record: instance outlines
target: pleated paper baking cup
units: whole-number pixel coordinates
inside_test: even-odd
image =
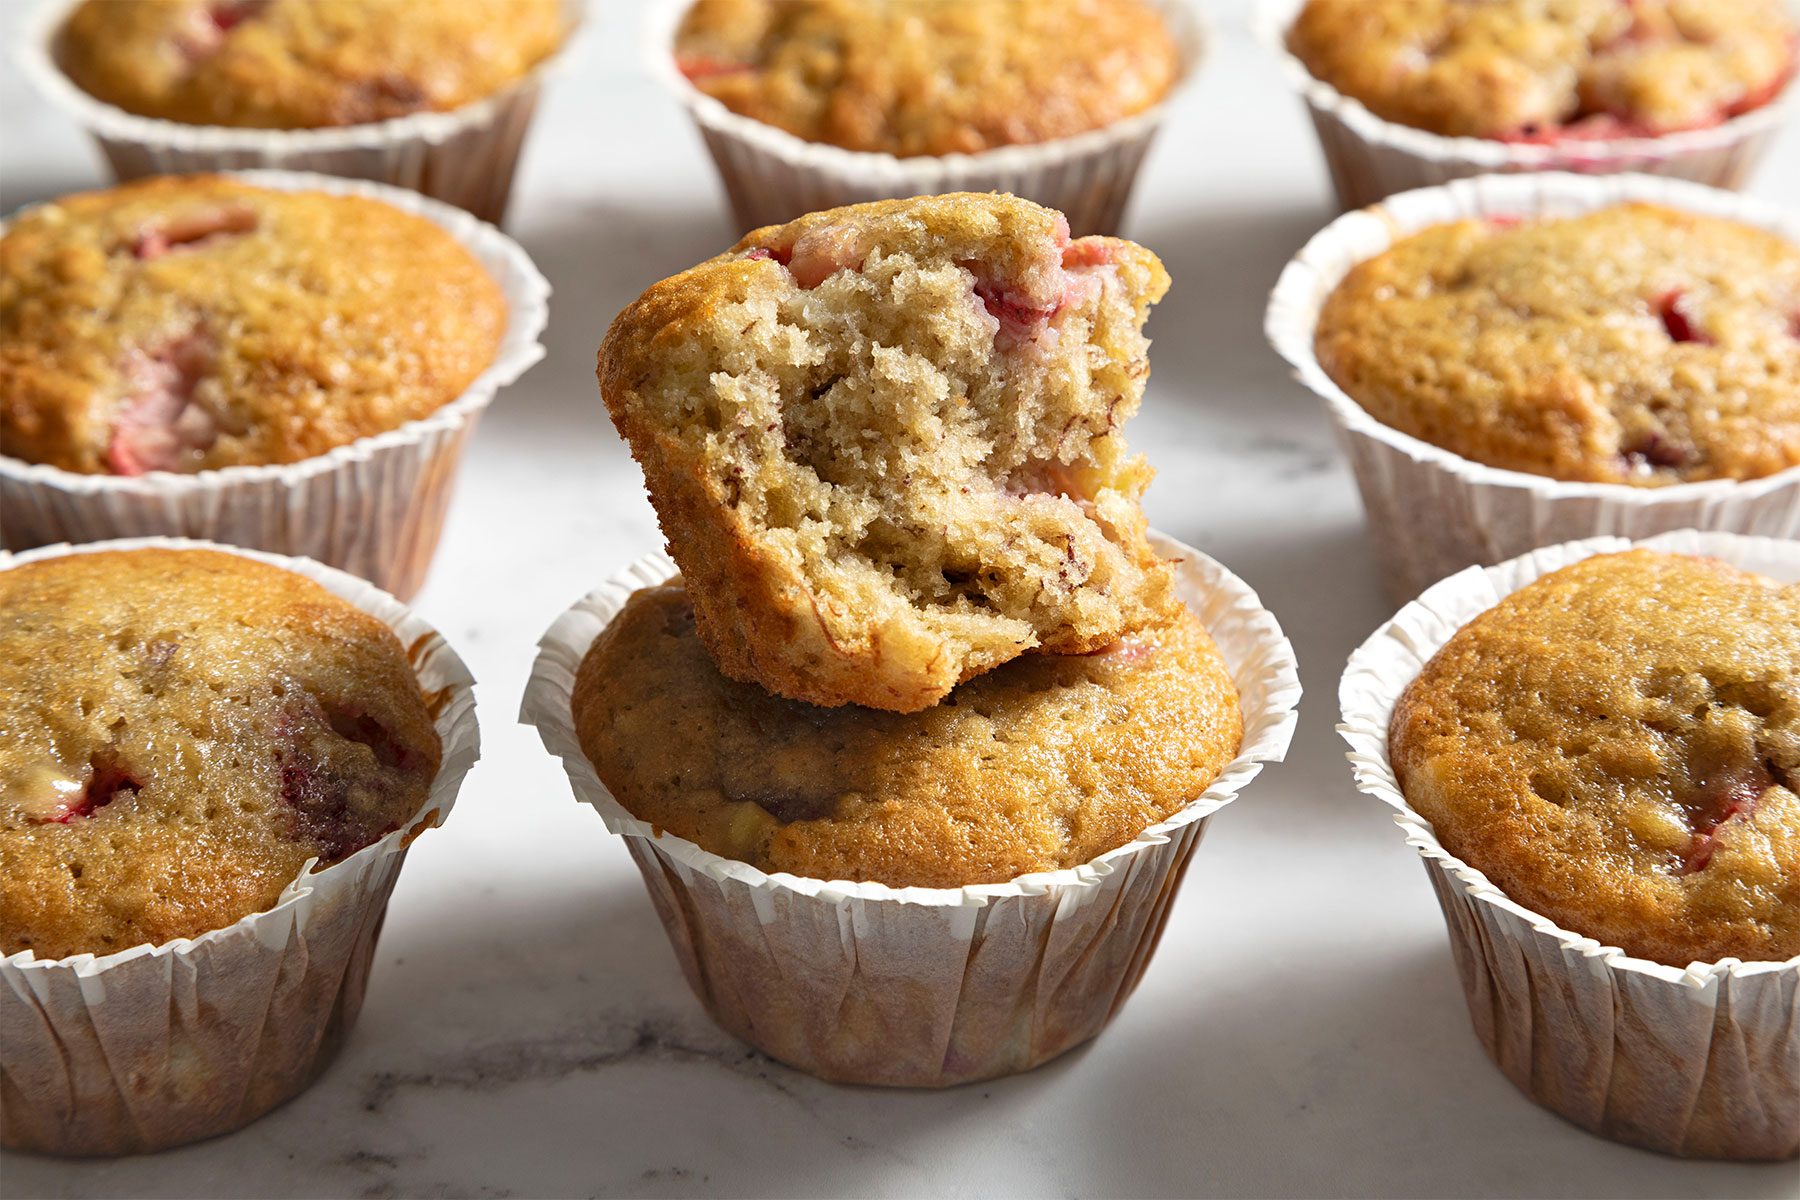
[[[1008,146],[972,154],[902,157],[807,141],[774,126],[738,114],[694,86],[676,66],[673,50],[676,30],[692,0],[659,0],[646,24],[645,56],[650,72],[670,89],[692,117],[718,168],[736,222],[742,231],[783,223],[810,212],[874,200],[959,192],[1004,192],[1062,211],[1075,236],[1117,233],[1136,178],[1171,98],[1198,71],[1208,39],[1196,0],[1152,0],[1172,30],[1182,58],[1182,76],[1160,104],[1100,129],[1037,144]]]
[[[1444,850],[1430,824],[1406,802],[1388,757],[1389,729],[1397,699],[1440,647],[1467,622],[1539,577],[1584,558],[1637,546],[1710,557],[1786,582],[1800,581],[1800,542],[1683,530],[1641,541],[1600,537],[1543,548],[1493,567],[1467,569],[1433,587],[1379,630],[1351,657],[1340,687],[1344,736],[1358,787],[1392,808],[1408,843],[1419,852],[1445,916],[1453,954],[1476,1033],[1502,1072],[1534,1101],[1599,1136],[1676,1155],[1737,1159],[1784,1159],[1800,1154],[1800,956],[1781,963],[1723,960],[1677,968],[1634,957],[1570,930],[1508,899],[1484,874]]]
[[[1642,176],[1586,177],[1552,174],[1528,176],[1487,176],[1401,195],[1342,217],[1312,239],[1283,272],[1270,301],[1265,328],[1272,345],[1293,367],[1298,379],[1323,399],[1359,486],[1377,556],[1397,600],[1410,599],[1426,586],[1469,565],[1495,563],[1538,547],[1603,534],[1637,538],[1688,528],[1787,538],[1800,538],[1800,467],[1748,481],[1720,480],[1655,487],[1563,481],[1479,464],[1381,423],[1341,390],[1319,365],[1313,345],[1322,304],[1353,267],[1427,227],[1464,219],[1567,218],[1634,199],[1755,225],[1800,243],[1800,212],[1694,184]]]
[[[260,168],[311,172],[383,183],[418,192],[498,224],[506,212],[518,160],[545,76],[563,60],[581,28],[582,8],[578,0],[569,0],[570,28],[562,46],[516,83],[488,97],[448,112],[423,112],[361,125],[299,130],[278,130],[192,125],[133,114],[89,95],[68,78],[57,62],[55,42],[62,25],[81,0],[45,0],[22,25],[15,59],[36,90],[90,133],[120,182],[148,176]]]
[[[1481,138],[1447,136],[1385,120],[1315,76],[1287,48],[1287,33],[1306,0],[1260,0],[1251,20],[1257,37],[1277,56],[1289,84],[1305,101],[1342,208],[1359,209],[1394,194],[1484,174],[1558,171],[1597,175],[1636,173],[1680,179],[1733,190],[1744,184],[1800,103],[1800,87],[1788,86],[1769,103],[1713,127],[1644,138],[1567,141],[1559,145],[1522,145]]]
[[[643,559],[585,598],[556,622],[543,640],[520,713],[563,764],[578,800],[592,805],[632,852],[691,988],[711,1016],[726,1030],[782,1062],[831,1081],[934,1088],[1026,1071],[1095,1036],[1126,1000],[1148,964],[1189,861],[1210,819],[1269,763],[1283,758],[1293,732],[1300,689],[1294,654],[1278,624],[1249,587],[1201,552],[1157,536],[1158,552],[1176,561],[1180,594],[1210,630],[1239,690],[1245,729],[1241,752],[1213,784],[1176,815],[1079,868],[1026,875],[1007,883],[934,890],[771,874],[714,854],[635,818],[609,794],[581,749],[570,709],[576,672],[591,644],[635,590],[665,582],[677,573],[672,561],[660,554]]]
[[[317,563],[182,539],[149,538],[0,555],[0,571],[44,558],[137,547],[202,548],[238,554],[299,573],[388,625],[406,648],[422,689],[433,704],[443,760],[426,801],[406,825],[336,864],[317,871],[310,862],[270,909],[197,937],[106,954],[40,960],[29,950],[0,959],[0,1142],[9,1149],[78,1156],[120,1155],[165,1149],[238,1129],[303,1091],[333,1059],[359,1014],[387,902],[412,840],[446,818],[480,749],[472,678],[461,660],[436,631],[392,597],[367,582]]]
[[[436,222],[468,249],[503,289],[508,312],[506,329],[494,360],[460,396],[424,417],[293,464],[234,466],[188,474],[157,472],[131,477],[80,473],[0,455],[0,544],[11,551],[60,542],[80,543],[121,537],[166,536],[197,538],[309,558],[349,571],[407,599],[422,586],[440,537],[462,453],[481,415],[500,388],[515,381],[545,354],[538,340],[547,320],[549,285],[516,242],[460,209],[394,187],[304,173],[247,171],[231,173],[246,183],[284,191],[314,191],[367,196]]]

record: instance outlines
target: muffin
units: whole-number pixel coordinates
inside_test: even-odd
[[[1777,233],[1722,219],[1645,203],[1626,203],[1562,220],[1463,220],[1417,232],[1351,269],[1322,306],[1314,335],[1317,360],[1331,380],[1379,422],[1477,463],[1562,480],[1650,486],[1699,481],[1758,479],[1800,465],[1800,248]]]
[[[1509,897],[1557,923],[1638,957],[1675,966],[1728,958],[1774,962],[1800,955],[1800,585],[1783,585],[1711,559],[1639,550],[1592,557],[1539,578],[1464,626],[1429,661],[1393,710],[1390,755],[1405,798],[1433,827],[1445,849],[1484,873]]]
[[[93,97],[132,114],[192,125],[292,130],[365,124],[421,112],[443,112],[469,105],[517,83],[561,44],[567,26],[559,0],[87,0],[71,12],[56,36],[55,57],[68,78]]]
[[[1,1146],[57,1155],[117,1155],[161,1150],[238,1129],[301,1092],[332,1060],[359,1016],[384,915],[411,841],[445,818],[477,749],[472,680],[438,634],[376,588],[322,565],[164,539],[0,555],[0,849],[0,1012]]]
[[[653,286],[614,321],[599,355],[599,380],[609,412],[641,465],[672,554],[684,571],[702,639],[727,675],[814,705],[854,703],[908,713],[937,702],[957,684],[1026,652],[1087,653],[1157,620],[1168,606],[1169,572],[1149,547],[1138,499],[1152,473],[1125,448],[1120,427],[1138,406],[1149,370],[1142,323],[1169,283],[1156,256],[1128,241],[1071,238],[1061,214],[1009,196],[953,195],[852,206],[755,232],[724,255]]]
[[[1252,590],[1199,551],[1152,535],[1157,551],[1171,561],[1178,604],[1162,623],[1094,655],[1023,657],[963,685],[930,711],[908,715],[786,701],[725,677],[709,657],[673,562],[658,554],[635,563],[569,609],[543,637],[520,713],[562,762],[577,799],[591,805],[632,854],[694,995],[720,1026],[776,1059],[830,1081],[935,1088],[1026,1071],[1097,1035],[1117,1013],[1148,966],[1193,854],[1214,815],[1287,746],[1300,690],[1291,647]]]
[[[1123,844],[1201,795],[1239,751],[1243,728],[1236,689],[1206,630],[1187,608],[1178,606],[1168,621],[1091,655],[1024,657],[969,682],[932,708],[908,716],[852,706],[822,710],[722,676],[696,633],[692,603],[677,584],[635,592],[583,659],[573,690],[573,719],[584,751],[610,791],[636,817],[715,853],[772,873],[937,888],[1004,882],[1025,874],[1077,867]]]
[[[459,396],[494,359],[508,320],[504,294],[480,263],[439,225],[367,197],[267,190],[223,176],[160,179],[73,196],[29,210],[0,234],[0,453],[78,473],[132,475],[299,461],[425,416]]]
[[[1080,0],[1050,5],[1015,0],[889,0],[874,5],[847,0],[697,0],[680,22],[674,45],[676,65],[695,87],[735,112],[812,142],[903,157],[971,154],[1013,144],[1042,142],[1099,129],[1159,104],[1182,75],[1181,52],[1160,13],[1144,0]]]
[[[403,825],[423,807],[440,762],[439,740],[405,651],[388,627],[316,585],[273,566],[211,551],[146,549],[57,557],[0,571],[0,723],[10,734],[0,746],[0,953],[59,958],[195,937],[270,907],[310,862],[329,867]]]
[[[1770,102],[1794,74],[1796,31],[1782,0],[1496,0],[1474,5],[1450,0],[1308,0],[1288,32],[1288,46],[1315,76],[1387,120],[1446,136],[1537,142],[1654,137],[1718,124]]]
[[[1007,192],[1063,211],[1078,235],[1116,233],[1139,169],[1160,122],[1161,106],[1198,63],[1202,43],[1199,14],[1189,0],[1079,0],[1050,4],[1011,0],[881,0],[698,0],[684,11],[674,4],[653,34],[652,66],[687,107],[719,169],[740,229],[786,222],[812,211],[887,198],[966,192]]]

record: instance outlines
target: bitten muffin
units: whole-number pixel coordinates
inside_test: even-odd
[[[427,415],[458,396],[494,360],[508,320],[504,293],[475,258],[440,226],[381,202],[356,196],[271,191],[217,176],[161,178],[73,196],[26,211],[0,237],[0,454],[81,473],[129,475],[299,461]]]
[[[1722,959],[1785,960],[1800,953],[1800,587],[1785,586],[1713,560],[1641,551],[1593,557],[1545,576],[1467,624],[1447,642],[1400,697],[1391,725],[1390,754],[1406,801],[1430,822],[1446,849],[1486,874],[1509,898],[1566,928],[1637,956],[1676,966]]]
[[[1794,72],[1796,29],[1780,0],[1487,0],[1309,0],[1288,33],[1288,46],[1313,75],[1384,119],[1439,134],[1534,142],[1655,136],[1712,126],[1767,104],[1785,87]]]
[[[40,959],[116,951],[221,929],[273,905],[310,859],[329,866],[400,827],[424,805],[441,758],[433,720],[404,650],[387,626],[298,575],[234,555],[210,551],[148,549],[59,556],[0,571],[0,815],[0,953],[33,950]]]
[[[977,152],[1012,144],[1041,142],[1095,130],[1152,107],[1164,98],[1183,73],[1178,46],[1159,14],[1143,0],[1062,0],[1051,4],[1014,0],[881,0],[697,0],[680,24],[674,49],[677,66],[696,87],[736,112],[814,142],[905,157]]]
[[[1480,463],[1565,480],[1651,485],[1715,479],[1753,479],[1800,465],[1800,248],[1770,232],[1725,220],[1630,203],[1565,220],[1452,223],[1415,234],[1353,269],[1322,307],[1315,340],[1318,362],[1343,391],[1384,424]]]
[[[850,206],[754,232],[726,254],[654,286],[616,319],[600,352],[599,375],[605,402],[643,470],[672,555],[685,573],[703,638],[727,675],[818,705],[857,703],[906,713],[933,704],[958,683],[1032,649],[1073,654],[1096,649],[1158,618],[1171,600],[1171,575],[1150,547],[1138,499],[1152,473],[1140,457],[1127,454],[1120,426],[1137,408],[1149,370],[1142,322],[1169,282],[1154,254],[1110,237],[1072,240],[1060,214],[1006,195],[951,195]]]
[[[60,67],[75,84],[98,99],[135,114],[194,125],[298,129],[364,124],[423,111],[446,111],[483,99],[518,81],[560,45],[567,31],[560,0],[88,0],[75,9],[57,35],[54,50]]]
[[[774,872],[905,886],[949,887],[1002,882],[1026,873],[1078,866],[1128,841],[1201,795],[1239,750],[1243,728],[1235,688],[1209,636],[1189,610],[1177,604],[1167,621],[1093,655],[1025,657],[963,685],[936,707],[909,716],[853,707],[824,709],[776,697],[721,675],[696,633],[693,610],[679,585],[637,591],[596,641],[580,667],[571,706],[583,750],[620,803],[640,818],[716,853]]]

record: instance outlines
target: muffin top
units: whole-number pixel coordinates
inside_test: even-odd
[[[234,555],[204,550],[145,549],[71,554],[0,570],[0,800],[0,953],[33,950],[39,958],[109,952],[199,935],[270,907],[309,860],[333,864],[401,826],[424,805],[440,762],[439,740],[406,652],[388,627],[300,575]]]
[[[508,319],[504,293],[474,257],[437,224],[375,200],[352,196],[270,191],[217,176],[160,178],[70,197],[26,211],[0,237],[0,454],[78,472],[128,475],[298,461],[426,415],[458,396],[494,359]]]
[[[1139,500],[1152,472],[1122,437],[1150,375],[1143,324],[1170,281],[1154,254],[1111,237],[1073,239],[1062,214],[1005,194],[950,194],[845,206],[754,232],[727,253],[651,287],[615,320],[601,349],[598,373],[606,406],[641,467],[672,555],[683,570],[703,639],[727,675],[811,704],[861,704],[905,713],[931,706],[961,682],[1027,652],[1087,653],[1162,617],[1173,581],[1151,542]]]
[[[1427,229],[1354,268],[1324,304],[1315,335],[1320,365],[1351,398],[1392,427],[1482,464],[1566,480],[1651,485],[1714,479],[1751,479],[1800,465],[1800,248],[1772,233],[1725,220],[1632,203],[1565,220],[1462,222]]]
[[[1094,655],[1021,658],[962,686],[938,706],[908,716],[852,707],[824,709],[777,697],[722,676],[695,635],[692,610],[679,585],[636,592],[591,647],[578,672],[572,711],[583,749],[616,799],[639,818],[712,851],[771,872],[907,886],[951,887],[1007,881],[1025,873],[1077,866],[1130,840],[1200,796],[1237,753],[1243,729],[1235,688],[1206,630],[1179,605],[1167,623]]]
[[[738,113],[806,139],[854,150],[913,156],[978,152],[1010,144],[1039,142],[1095,130],[1156,105],[1183,73],[1178,47],[1162,18],[1146,0],[874,0],[696,0],[676,33],[675,63],[696,87]]]
[[[1796,31],[1782,0],[1386,0],[1309,0],[1288,33],[1288,46],[1316,77],[1385,119],[1440,134],[1533,142],[1654,136],[1716,125],[1772,101],[1794,73]]]
[[[1641,957],[1676,966],[1722,959],[1785,960],[1800,950],[1800,591],[1712,560],[1638,550],[1593,557],[1541,578],[1467,624],[1444,645],[1400,698],[1391,725],[1390,753],[1406,801],[1431,823],[1446,849],[1486,874],[1509,898],[1564,927]]]
[[[189,124],[274,129],[301,129],[365,124],[423,111],[445,111],[476,102],[513,84],[559,47],[567,31],[560,0],[85,0],[63,24],[54,47],[58,62],[72,82],[98,99],[135,114]]]

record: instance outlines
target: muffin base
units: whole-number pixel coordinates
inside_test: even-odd
[[[520,713],[562,762],[578,799],[595,807],[610,830],[625,837],[695,995],[720,1026],[778,1060],[833,1082],[940,1088],[1028,1070],[1095,1036],[1121,1007],[1149,963],[1186,867],[1209,819],[1270,762],[1282,759],[1292,735],[1300,689],[1292,648],[1250,588],[1199,552],[1153,534],[1158,551],[1176,562],[1179,592],[1211,631],[1239,689],[1246,730],[1239,755],[1201,796],[1133,841],[1077,868],[1026,875],[1007,883],[948,889],[908,888],[770,874],[709,852],[637,820],[609,794],[580,749],[570,707],[575,672],[590,645],[634,589],[665,582],[676,570],[662,554],[641,560],[565,614],[545,636]]]
[[[1506,898],[1483,874],[1445,851],[1428,823],[1406,803],[1388,757],[1389,724],[1397,697],[1460,625],[1535,579],[1572,562],[1633,544],[1606,536],[1541,549],[1492,568],[1470,568],[1430,589],[1368,640],[1351,659],[1341,682],[1342,726],[1358,787],[1395,810],[1395,820],[1422,857],[1445,917],[1453,953],[1476,1034],[1495,1063],[1530,1099],[1599,1136],[1670,1154],[1719,1159],[1778,1160],[1800,1156],[1800,957],[1779,963],[1745,963],[1733,958],[1676,968],[1637,958],[1568,930]],[[1637,543],[1670,552],[1707,555],[1786,581],[1800,580],[1800,543],[1684,530]]]
[[[1768,104],[1710,128],[1647,138],[1570,142],[1563,145],[1514,145],[1490,139],[1446,136],[1388,121],[1318,78],[1286,48],[1286,34],[1306,0],[1260,0],[1251,20],[1258,39],[1278,58],[1289,84],[1305,101],[1341,207],[1346,211],[1368,206],[1397,193],[1444,184],[1452,180],[1494,173],[1570,172],[1593,175],[1636,173],[1685,180],[1733,191],[1742,187],[1774,142],[1784,122],[1800,104],[1800,87],[1792,84]]]
[[[91,135],[119,182],[155,175],[253,169],[301,171],[372,181],[412,190],[463,209],[495,225],[505,216],[517,164],[545,76],[566,58],[569,45],[581,34],[582,4],[569,0],[570,32],[562,47],[510,88],[450,112],[425,112],[363,125],[303,130],[272,130],[190,125],[132,114],[89,95],[70,80],[55,61],[54,38],[78,0],[46,0],[22,30],[16,59],[41,94],[69,115]]]
[[[645,61],[651,73],[665,84],[690,113],[718,169],[737,225],[742,232],[789,221],[809,212],[880,199],[958,192],[1005,192],[1063,212],[1074,236],[1118,233],[1139,169],[1160,125],[1167,98],[1153,108],[1095,131],[1038,144],[1009,146],[978,153],[905,158],[806,141],[779,128],[739,115],[691,85],[676,67],[671,50],[679,20],[692,0],[660,0],[645,26]],[[1201,11],[1192,0],[1152,0],[1168,21],[1182,57],[1183,72],[1174,89],[1184,86],[1199,68],[1207,42]]]
[[[508,312],[507,328],[492,364],[458,397],[427,416],[294,464],[226,468],[192,474],[153,473],[135,477],[87,475],[0,455],[0,544],[10,551],[63,542],[79,543],[109,538],[160,536],[197,538],[310,558],[354,573],[407,600],[421,588],[436,550],[463,451],[479,418],[499,388],[516,380],[545,354],[538,340],[547,320],[548,284],[520,248],[495,229],[456,209],[401,189],[309,174],[249,171],[234,176],[255,185],[286,191],[310,190],[368,196],[437,222],[468,248],[503,288]]]
[[[1656,487],[1569,482],[1482,465],[1384,425],[1346,394],[1319,365],[1313,345],[1322,304],[1352,268],[1423,228],[1460,219],[1569,217],[1635,199],[1755,225],[1800,242],[1800,216],[1753,199],[1677,181],[1630,175],[1603,178],[1552,174],[1484,177],[1392,197],[1370,209],[1345,215],[1314,237],[1283,273],[1270,300],[1264,328],[1274,348],[1293,366],[1297,378],[1322,398],[1359,487],[1378,559],[1396,601],[1409,600],[1430,584],[1472,564],[1491,564],[1545,545],[1608,533],[1635,538],[1691,528],[1800,539],[1800,466],[1752,481],[1721,480]]]
[[[301,872],[272,908],[198,937],[106,954],[42,960],[25,950],[0,961],[0,1147],[69,1156],[101,1156],[156,1151],[233,1131],[299,1094],[330,1064],[360,1012],[386,905],[412,839],[446,818],[479,748],[472,680],[458,657],[435,631],[378,588],[316,563],[173,539],[136,539],[81,547],[53,547],[16,557],[0,553],[0,569],[47,557],[144,546],[203,547],[239,554],[297,571],[387,623],[406,646],[426,694],[443,696],[436,720],[444,760],[425,803],[406,825],[327,869]]]

